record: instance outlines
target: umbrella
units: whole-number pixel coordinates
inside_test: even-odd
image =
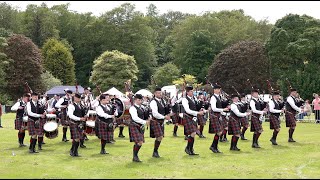
[[[151,98],[153,95],[151,92],[145,89],[142,89],[138,91],[134,94],[141,94],[143,96],[147,96]]]

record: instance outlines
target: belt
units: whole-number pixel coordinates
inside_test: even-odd
[[[41,118],[37,118],[29,116],[28,116],[29,119],[35,121],[41,120],[39,119]]]

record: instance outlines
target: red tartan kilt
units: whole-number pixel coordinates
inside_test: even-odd
[[[259,116],[257,115],[252,115],[251,118],[251,125],[250,132],[257,132],[263,130],[261,121],[259,120]]]
[[[73,122],[69,125],[70,127],[71,139],[82,139],[83,134],[83,130],[78,127],[79,123],[75,123]]]
[[[144,140],[144,132],[142,132],[142,129],[141,131],[140,126],[132,123],[130,123],[129,126],[129,132],[130,138],[130,142],[133,142],[138,143],[142,141],[142,142],[146,142]]]
[[[15,121],[15,130],[26,130],[23,128],[22,127],[24,123],[22,119],[20,121],[19,118],[16,118]],[[26,123],[25,126],[27,125]]]
[[[108,127],[108,123],[107,123],[100,121],[99,124],[98,131],[99,137],[98,135],[99,139],[107,140],[105,141],[111,141],[113,138],[113,133],[114,135],[113,129],[109,129]]]
[[[242,127],[249,126],[249,122],[247,118],[248,117],[241,117],[240,119],[240,123]]]
[[[228,129],[228,134],[231,135],[236,135],[241,134],[240,118],[239,117],[229,116]]]
[[[157,138],[161,136],[164,136],[164,120],[160,121],[162,120],[158,120],[154,119],[150,121],[150,137],[153,138]]]
[[[197,125],[197,121],[196,123],[192,118],[194,117],[187,115],[185,112],[183,116],[186,118],[184,118],[186,122],[185,121],[184,127],[184,131],[185,135],[189,135],[193,133],[198,131]]]
[[[221,115],[222,119],[221,124],[223,128],[223,129],[228,128],[228,121],[226,117],[226,116]]]
[[[286,127],[296,127],[296,121],[295,114],[291,112],[286,112],[285,115],[286,123]]]
[[[205,124],[206,126],[206,120],[204,116],[205,115],[198,115],[200,114],[197,115],[198,121],[198,125],[204,126]]]
[[[279,118],[274,115],[270,114],[269,118],[270,122],[270,129],[279,129],[280,127],[280,122]]]
[[[69,126],[69,122],[67,121],[68,119],[66,113],[66,111],[65,113],[63,109],[61,112],[61,117],[60,122],[62,126]]]
[[[210,134],[214,134],[222,132],[224,128],[223,129],[222,123],[219,119],[219,118],[221,115],[220,113],[216,113],[210,112],[210,116],[209,120],[210,118],[209,125],[209,132]]]
[[[42,120],[38,120],[39,124],[39,128],[37,128],[39,129],[35,128],[35,121],[29,118],[27,124],[30,137],[31,136],[37,135],[39,136],[44,135],[44,128],[43,130],[44,121]]]

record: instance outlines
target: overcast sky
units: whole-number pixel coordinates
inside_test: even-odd
[[[128,2],[136,5],[136,10],[146,13],[146,7],[151,3],[156,5],[161,14],[167,12],[168,10],[179,11],[186,13],[190,13],[199,15],[204,12],[209,11],[215,11],[239,9],[243,9],[246,14],[257,20],[268,19],[270,23],[275,23],[277,20],[290,13],[302,15],[305,14],[320,19],[320,1],[184,1],[186,2],[181,1],[7,1],[7,3],[16,7],[20,10],[25,10],[28,4],[35,4],[39,5],[44,2],[50,7],[53,5],[70,3],[69,9],[80,13],[87,12],[91,12],[97,16],[116,7],[117,7],[123,3]],[[6,2],[5,0],[0,2]]]

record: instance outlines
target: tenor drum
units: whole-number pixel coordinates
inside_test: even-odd
[[[96,116],[96,111],[90,110],[88,112],[88,116],[89,116],[87,121],[86,122],[86,126],[85,130],[86,134],[91,136],[95,135],[95,122],[97,115]]]
[[[112,98],[111,101],[115,101],[117,108],[118,114],[117,118],[124,118],[122,119],[126,120],[130,119],[129,107],[130,109],[131,105],[130,100],[126,98],[122,97],[118,98]]]
[[[46,114],[47,121],[44,125],[44,132],[46,137],[50,139],[56,138],[58,135],[58,123],[56,121],[56,115],[54,114]]]

